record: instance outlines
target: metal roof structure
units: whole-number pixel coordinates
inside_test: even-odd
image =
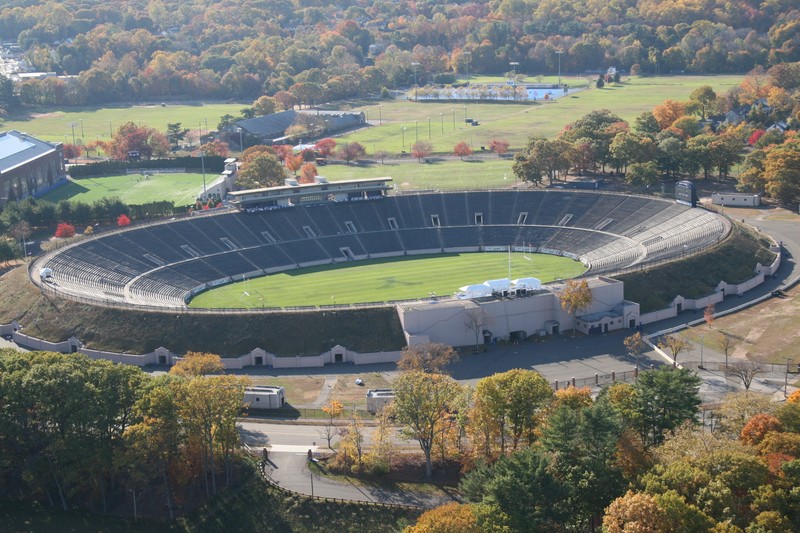
[[[4,132],[0,132],[0,174],[8,172],[18,167],[45,155],[56,151],[60,143],[55,144],[40,140],[15,130]]]

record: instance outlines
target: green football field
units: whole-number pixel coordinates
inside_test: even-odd
[[[575,277],[583,273],[585,268],[581,263],[568,258],[541,254],[509,253],[466,253],[390,258],[293,270],[252,279],[216,288],[199,295],[191,301],[190,308],[243,308],[309,306],[373,302],[425,298],[434,293],[440,296],[452,295],[462,286],[481,283],[489,279],[535,277],[544,282]]]
[[[105,197],[118,197],[124,204],[142,204],[155,201],[172,201],[177,206],[193,204],[197,197],[203,191],[203,175],[198,173],[149,174],[145,180],[140,174],[121,175],[74,180],[42,196],[42,200],[57,202],[62,200],[79,201],[91,204]],[[206,173],[206,183],[210,184],[218,175]]]

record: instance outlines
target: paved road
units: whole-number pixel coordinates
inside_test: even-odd
[[[255,449],[266,447],[270,449],[266,471],[274,482],[280,486],[301,493],[324,497],[360,501],[414,505],[425,507],[433,507],[451,501],[457,501],[455,493],[440,489],[418,491],[405,486],[386,484],[377,485],[363,480],[357,480],[344,476],[332,478],[321,475],[317,469],[310,469],[307,459],[308,449],[314,454],[324,450],[327,443],[323,436],[323,425],[292,425],[254,422],[239,422],[238,427],[244,443]],[[402,447],[410,447],[417,450],[416,444],[406,440],[395,434],[395,443]],[[366,430],[364,446],[369,447],[371,431]],[[318,463],[323,470],[325,463]],[[333,442],[338,442],[338,435]]]

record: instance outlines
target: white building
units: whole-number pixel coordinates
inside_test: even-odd
[[[761,194],[730,192],[719,193],[715,192],[712,195],[712,204],[716,205],[727,206],[755,207],[760,206],[761,198]]]

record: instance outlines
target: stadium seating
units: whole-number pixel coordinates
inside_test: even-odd
[[[577,191],[506,191],[409,194],[359,202],[330,202],[323,205],[267,210],[249,213],[237,212],[170,221],[101,235],[49,255],[41,266],[53,269],[53,287],[66,295],[108,302],[161,307],[184,307],[186,295],[193,289],[237,276],[255,275],[311,265],[375,257],[461,249],[473,250],[512,247],[538,252],[563,254],[583,260],[593,274],[608,273],[681,255],[718,242],[730,229],[726,218],[659,198]]]

